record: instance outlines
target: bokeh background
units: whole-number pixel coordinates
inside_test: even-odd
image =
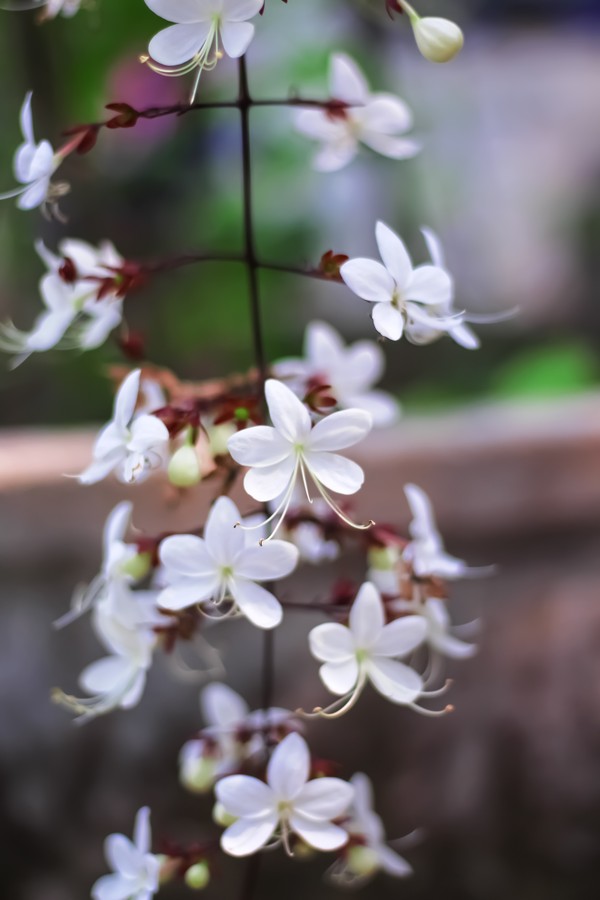
[[[306,95],[325,95],[328,54],[341,48],[355,56],[375,86],[399,93],[411,105],[425,150],[415,160],[397,163],[364,153],[350,168],[326,177],[309,170],[310,145],[293,133],[287,110],[258,110],[253,115],[255,202],[261,256],[292,264],[315,263],[328,248],[354,255],[375,254],[373,224],[381,217],[403,234],[416,259],[426,258],[418,228],[425,223],[441,234],[458,287],[458,305],[484,312],[520,307],[517,319],[480,330],[484,349],[472,354],[445,340],[427,348],[388,344],[386,386],[400,397],[406,415],[395,431],[374,437],[360,457],[368,473],[363,510],[405,524],[401,484],[412,479],[430,490],[451,549],[477,563],[498,562],[494,579],[455,587],[454,614],[459,622],[479,616],[483,626],[480,656],[455,670],[454,716],[430,722],[370,698],[340,726],[315,725],[310,735],[318,754],[341,758],[347,775],[360,768],[372,773],[390,837],[422,829],[406,852],[417,873],[409,883],[377,878],[364,896],[469,900],[597,898],[600,887],[600,643],[599,577],[600,441],[598,250],[600,227],[600,15],[595,0],[422,1],[420,11],[454,16],[468,34],[464,54],[442,70],[419,57],[405,20],[388,21],[375,0],[270,0],[247,59],[256,96],[283,96],[291,86]],[[67,604],[74,584],[96,572],[103,516],[126,491],[115,486],[84,490],[57,475],[69,468],[90,423],[106,421],[111,401],[105,366],[121,359],[115,345],[86,354],[47,353],[0,377],[0,558],[2,565],[0,626],[0,850],[2,894],[14,900],[76,900],[104,870],[100,842],[109,831],[128,830],[138,805],[151,804],[158,834],[190,838],[205,829],[211,807],[177,787],[177,750],[199,724],[197,685],[182,683],[159,664],[139,709],[77,729],[46,700],[51,686],[74,687],[77,673],[99,651],[85,622],[57,636],[50,625]],[[43,269],[31,247],[40,235],[51,248],[66,234],[96,242],[108,236],[125,257],[146,260],[202,249],[234,252],[241,247],[239,126],[234,111],[204,112],[102,135],[95,151],[64,166],[74,191],[64,201],[67,229],[4,203],[0,209],[0,315],[27,329],[39,309],[37,283]],[[99,0],[91,10],[38,27],[33,14],[0,12],[0,171],[8,190],[22,96],[33,88],[36,134],[55,141],[68,125],[102,118],[104,103],[121,99],[139,107],[179,101],[188,89],[179,81],[157,77],[136,62],[159,23],[140,0]],[[237,267],[212,264],[181,270],[150,284],[125,302],[130,327],[145,333],[149,358],[194,379],[243,369],[252,363],[244,272]],[[262,284],[269,358],[299,352],[304,325],[317,315],[332,321],[348,339],[372,334],[369,311],[343,287],[264,272]],[[293,619],[278,636],[278,698],[281,705],[311,704],[321,691],[304,643],[311,621]],[[325,859],[290,867],[269,855],[259,896],[332,896],[318,881]],[[174,506],[158,486],[136,492],[136,525],[149,531],[197,522],[204,494]],[[221,641],[233,685],[256,701],[258,639],[245,628],[224,629]],[[230,98],[235,90],[235,68],[225,59],[201,88],[206,99]],[[332,582],[336,572],[302,571],[292,589],[304,598]],[[242,867],[233,863],[206,896],[238,896]]]

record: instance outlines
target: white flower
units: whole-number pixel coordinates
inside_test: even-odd
[[[147,6],[155,13],[168,21],[176,23],[155,35],[150,42],[148,51],[155,63],[150,62],[151,68],[158,73],[168,75],[183,75],[198,69],[195,85],[192,94],[193,102],[202,70],[213,69],[223,54],[220,47],[219,38],[225,53],[232,58],[239,58],[245,53],[254,35],[255,27],[247,21],[259,13],[264,0],[145,0]]]
[[[357,773],[349,780],[354,789],[354,798],[349,814],[350,820],[343,825],[352,837],[361,842],[351,846],[340,863],[335,865],[332,874],[333,879],[344,886],[358,887],[363,884],[379,870],[395,877],[406,877],[412,874],[412,869],[409,863],[386,844],[386,838],[382,820],[373,809],[373,790],[369,778],[362,773]]]
[[[420,17],[412,6],[404,0],[399,0],[401,5],[409,16],[417,45],[422,55],[431,62],[438,63],[444,63],[450,61],[461,51],[464,44],[464,36],[460,28],[450,20],[438,17]]]
[[[385,625],[385,610],[379,593],[374,585],[367,582],[360,589],[350,611],[348,626],[331,622],[314,627],[309,634],[309,645],[312,655],[323,663],[318,673],[326,687],[342,698],[331,706],[332,712],[318,710],[319,715],[336,717],[354,706],[368,680],[385,697],[395,703],[415,707],[415,702],[423,692],[423,683],[420,675],[411,668],[395,659],[410,653],[424,641],[427,626],[419,616],[409,615]]]
[[[240,522],[240,513],[231,499],[222,495],[214,504],[207,519],[203,539],[193,535],[179,535],[168,537],[161,543],[159,553],[164,569],[164,578],[169,586],[160,594],[159,605],[165,609],[178,610],[208,601],[218,608],[226,598],[233,599],[235,607],[257,627],[268,629],[278,626],[282,618],[281,604],[273,594],[256,582],[277,580],[290,574],[298,562],[298,551],[294,546],[285,541],[272,541],[264,545],[249,546],[241,528],[236,527]]]
[[[200,791],[208,790],[216,780],[233,771],[243,762],[264,749],[265,731],[284,727],[290,730],[297,730],[299,726],[291,711],[279,708],[251,711],[243,698],[225,684],[215,682],[209,685],[202,691],[200,701],[203,718],[206,724],[199,738],[187,742],[182,748],[179,760],[181,781],[190,789]]]
[[[94,446],[92,464],[78,477],[81,484],[92,484],[101,480],[114,470],[121,481],[130,482],[140,481],[148,475],[151,469],[161,465],[165,455],[169,437],[168,430],[164,423],[154,416],[145,414],[135,415],[141,370],[132,371],[123,382],[116,395],[113,412],[113,418],[99,433]]]
[[[382,155],[396,159],[410,158],[420,151],[419,142],[399,136],[412,128],[412,113],[404,101],[390,93],[370,93],[369,86],[362,72],[354,61],[345,54],[334,54],[331,59],[329,92],[332,99],[348,106],[315,110],[302,110],[295,115],[295,125],[298,131],[322,144],[314,159],[313,166],[320,171],[332,171],[341,169],[355,157],[361,142]]]
[[[448,303],[452,295],[452,282],[448,273],[442,268],[432,265],[422,265],[414,268],[406,247],[398,235],[382,222],[378,222],[376,228],[376,239],[383,264],[375,260],[363,258],[352,259],[342,265],[340,273],[347,286],[361,298],[374,304],[372,315],[374,326],[383,336],[392,340],[400,340],[407,322],[414,322],[439,329],[456,323],[456,319],[446,320],[430,312],[430,307],[437,308],[441,304]]]
[[[0,349],[17,354],[14,364],[21,364],[31,353],[46,351],[58,345],[90,350],[104,343],[110,332],[121,323],[123,299],[111,292],[97,300],[98,282],[92,279],[112,276],[111,267],[117,267],[124,262],[112,244],[104,242],[97,249],[81,240],[66,239],[59,244],[60,256],[50,252],[40,240],[35,248],[49,270],[40,283],[40,292],[46,311],[39,315],[31,332],[20,331],[10,322],[0,325]],[[76,274],[74,281],[68,281],[59,274],[66,258],[73,264]]]
[[[287,852],[291,853],[289,838],[292,832],[310,846],[323,851],[333,851],[343,846],[348,840],[348,834],[332,821],[342,816],[352,801],[354,792],[352,786],[340,779],[324,777],[309,781],[311,762],[308,746],[300,735],[292,732],[274,750],[267,768],[267,783],[246,775],[233,775],[220,780],[215,787],[216,797],[227,813],[238,818],[221,836],[221,847],[227,854],[239,857],[251,855],[267,844],[277,832]]]
[[[150,811],[147,806],[139,810],[136,817],[133,842],[122,834],[112,834],[105,841],[105,858],[114,873],[99,878],[92,887],[91,895],[94,900],[148,900],[159,891],[159,882],[160,858],[151,853]]]
[[[332,393],[340,407],[364,409],[372,416],[374,427],[383,427],[391,424],[398,418],[399,406],[395,399],[385,392],[373,389],[373,385],[382,377],[385,364],[385,356],[380,346],[374,342],[365,340],[346,346],[337,331],[326,322],[314,321],[307,326],[304,341],[304,359],[283,360],[274,364],[273,369],[278,378],[285,379],[292,378],[290,385],[299,396],[306,394],[305,385],[306,380],[330,386]]]
[[[412,539],[404,549],[403,557],[411,566],[414,573],[418,578],[435,577],[446,579],[455,579],[464,577],[477,570],[470,569],[465,562],[450,555],[445,551],[442,538],[437,528],[431,503],[425,492],[415,484],[407,484],[404,490],[413,518],[408,529]]]
[[[308,476],[312,480],[319,494],[338,515],[353,526],[327,491],[348,495],[356,493],[363,484],[364,474],[359,465],[335,452],[353,445],[367,435],[372,425],[371,416],[365,410],[351,409],[335,412],[313,426],[307,409],[289,388],[278,380],[268,379],[265,386],[265,393],[270,416],[273,426],[253,426],[237,433],[228,439],[228,449],[235,461],[250,468],[244,478],[244,487],[249,495],[259,501],[266,502],[281,498],[277,508],[267,521],[279,516],[275,532],[283,520],[291,502],[296,481],[301,477],[309,502]]]
[[[93,624],[97,637],[111,654],[88,665],[80,675],[79,682],[83,690],[91,696],[83,699],[66,695],[61,691],[54,691],[54,700],[79,715],[82,720],[106,714],[118,708],[129,709],[137,705],[145,688],[147,672],[151,666],[153,653],[157,643],[156,627],[169,622],[157,609],[157,595],[155,591],[131,591],[125,583],[121,583],[107,596],[98,601],[94,607]]]
[[[28,92],[21,109],[20,122],[24,141],[16,151],[13,166],[16,179],[23,187],[0,195],[0,200],[18,197],[17,208],[24,210],[29,210],[55,201],[67,189],[65,185],[54,185],[50,182],[52,176],[59,166],[63,158],[60,153],[55,153],[51,144],[46,140],[36,143],[34,136],[31,108],[32,92]]]

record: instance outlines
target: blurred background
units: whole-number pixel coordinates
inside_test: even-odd
[[[454,716],[432,722],[369,698],[339,726],[315,725],[310,736],[317,753],[342,758],[347,776],[358,768],[372,773],[390,838],[422,828],[417,844],[405,851],[417,874],[402,884],[379,876],[364,896],[472,900],[588,900],[600,893],[600,521],[600,315],[598,301],[600,214],[600,12],[595,0],[421,0],[419,12],[455,17],[467,34],[465,50],[443,69],[420,58],[405,19],[388,20],[376,0],[269,0],[248,57],[252,89],[258,97],[279,97],[293,87],[306,96],[326,96],[329,53],[343,49],[358,60],[375,88],[399,93],[412,107],[425,150],[413,160],[397,163],[364,152],[342,173],[324,176],[310,170],[311,145],[293,132],[287,109],[253,112],[255,204],[261,256],[293,265],[315,264],[326,250],[375,256],[373,222],[381,217],[402,234],[418,262],[426,258],[419,227],[427,224],[441,235],[457,285],[457,306],[488,313],[519,306],[517,319],[479,329],[484,349],[472,354],[445,340],[425,348],[387,344],[386,387],[401,399],[406,417],[391,434],[377,434],[362,452],[368,479],[361,506],[383,520],[407,523],[400,485],[412,479],[430,491],[451,550],[477,564],[497,562],[495,578],[454,588],[456,620],[483,619],[482,652],[455,670]],[[158,665],[139,709],[78,728],[46,700],[55,683],[68,689],[98,650],[85,622],[57,636],[50,624],[67,606],[74,585],[97,571],[103,517],[125,491],[116,485],[84,490],[61,478],[90,449],[85,425],[107,420],[112,401],[105,366],[121,357],[111,343],[94,352],[40,354],[0,379],[0,563],[3,571],[0,640],[0,854],[4,893],[13,900],[76,900],[104,870],[100,843],[107,832],[130,829],[137,806],[151,804],[158,834],[193,838],[207,823],[210,806],[177,787],[177,749],[199,725],[197,686],[184,686]],[[52,249],[65,234],[95,243],[109,237],[124,257],[143,261],[200,250],[236,251],[242,247],[238,124],[235,112],[226,110],[140,124],[134,130],[103,133],[93,153],[68,160],[63,172],[74,188],[63,204],[67,227],[0,205],[0,317],[28,329],[40,308],[37,282],[43,271],[32,244],[40,236]],[[179,102],[189,85],[158,77],[136,62],[160,24],[140,0],[98,0],[93,9],[37,27],[34,14],[0,12],[1,191],[12,187],[12,156],[19,141],[18,112],[26,91],[33,88],[35,135],[60,143],[59,133],[72,124],[104,118],[103,105],[120,99],[138,107]],[[252,363],[244,271],[212,263],[159,278],[126,300],[126,320],[145,335],[149,358],[193,379],[242,370]],[[327,318],[349,339],[374,335],[367,308],[343,287],[264,272],[262,282],[268,357],[299,353],[304,327],[315,316]],[[321,689],[304,643],[311,621],[293,619],[278,634],[278,704],[292,706],[317,702]],[[169,506],[159,485],[136,490],[136,524],[149,532],[197,523],[203,495]],[[330,897],[318,879],[325,859],[293,868],[269,855],[259,896]],[[259,639],[241,626],[221,638],[233,685],[256,702],[255,665]],[[235,67],[225,59],[200,88],[204,99],[231,98],[235,91]],[[335,572],[302,571],[292,589],[303,597],[335,579]],[[206,896],[236,896],[242,867],[234,865]]]

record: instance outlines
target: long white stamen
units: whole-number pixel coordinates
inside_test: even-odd
[[[363,524],[356,523],[347,516],[345,514],[329,494],[312,472],[311,473],[312,479],[320,494],[332,511],[348,525],[353,528],[359,530],[366,530],[375,525],[375,521],[371,520]]]
[[[303,709],[296,710],[297,714],[307,719],[316,718],[335,719],[339,718],[352,709],[358,700],[367,681],[367,675],[362,669],[359,678],[354,688],[346,694],[338,698],[325,708],[315,707],[312,713],[306,713]]]

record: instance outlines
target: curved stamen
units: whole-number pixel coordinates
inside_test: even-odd
[[[336,719],[341,717],[354,707],[359,698],[366,683],[367,677],[365,672],[361,671],[359,678],[355,686],[349,692],[333,701],[328,707],[323,708],[319,707],[315,707],[312,713],[308,713],[301,709],[296,710],[296,713],[304,718],[310,719],[315,718]]]
[[[417,703],[405,704],[409,708],[423,716],[434,718],[438,718],[453,712],[455,708],[452,704],[448,704],[443,710],[430,710],[420,706]]]
[[[300,461],[300,472],[306,496],[309,503],[312,504],[313,500],[310,494],[308,485],[304,463],[301,459]]]
[[[281,842],[288,857],[293,858],[294,854],[291,848],[289,839],[290,837],[290,833],[287,822],[284,818],[281,822]]]
[[[353,521],[344,513],[328,492],[311,471],[311,476],[315,485],[321,496],[332,510],[344,523],[357,530],[367,530],[375,525],[374,520],[370,520],[366,523],[361,524]]]
[[[262,539],[258,542],[261,546],[272,539],[282,524],[291,502],[301,460],[297,459],[289,484],[279,504],[273,513],[266,519],[254,525],[245,525],[239,521],[234,527],[239,527],[245,531],[250,531],[262,528],[269,524],[279,515],[279,519],[268,537]]]

